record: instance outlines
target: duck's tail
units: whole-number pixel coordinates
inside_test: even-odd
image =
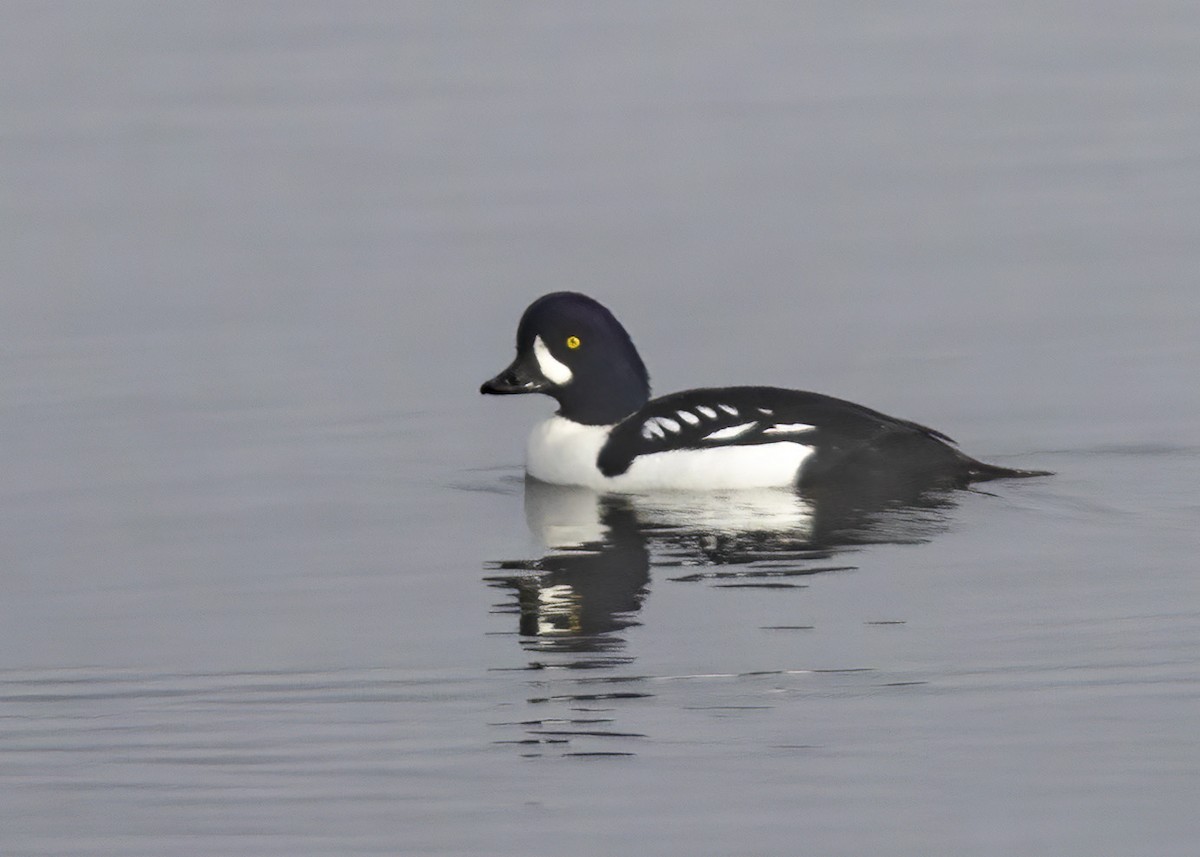
[[[1007,478],[1028,478],[1054,475],[1053,471],[1008,468],[971,459],[967,464],[965,474],[969,482],[976,482]]]

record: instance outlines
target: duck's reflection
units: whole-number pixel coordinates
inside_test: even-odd
[[[526,515],[531,529],[541,542],[547,553],[532,565],[537,574],[526,574],[512,581],[518,592],[521,635],[555,641],[553,648],[561,650],[596,650],[613,648],[621,642],[608,634],[632,625],[647,591],[650,563],[648,544],[642,536],[633,510],[621,504],[604,502],[596,494],[578,489],[569,489],[530,482],[526,489]]]
[[[637,623],[637,616],[648,591],[651,565],[668,571],[667,579],[678,581],[710,581],[716,586],[798,587],[797,578],[851,567],[831,560],[837,554],[865,544],[886,542],[907,543],[925,541],[943,529],[954,498],[951,493],[915,490],[902,496],[875,497],[859,492],[839,491],[836,496],[803,497],[792,491],[769,489],[708,494],[683,493],[642,496],[599,495],[586,489],[553,486],[530,479],[525,484],[525,511],[529,528],[542,544],[544,554],[537,560],[495,563],[488,583],[515,593],[522,645],[532,652],[606,653],[610,660],[625,644],[618,632]],[[578,665],[603,665],[590,659]],[[514,610],[511,601],[500,609]]]

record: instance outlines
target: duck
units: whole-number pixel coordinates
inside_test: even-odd
[[[482,395],[546,394],[558,403],[557,413],[532,428],[526,447],[526,476],[547,484],[584,487],[602,493],[629,494],[663,491],[720,491],[777,488],[818,495],[850,488],[882,491],[962,487],[988,480],[1052,475],[1049,471],[1013,469],[986,463],[964,454],[950,437],[935,429],[824,394],[770,386],[702,387],[652,398],[648,371],[628,332],[607,307],[585,294],[562,290],[538,297],[524,312],[517,327],[515,360],[480,387]]]

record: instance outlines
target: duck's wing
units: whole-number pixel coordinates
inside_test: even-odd
[[[923,426],[891,417],[850,402],[815,393],[769,387],[728,387],[688,390],[655,399],[616,425],[598,456],[598,467],[607,477],[625,473],[638,456],[683,449],[702,449],[784,442],[792,442],[813,447],[819,457],[839,457],[839,452],[886,442],[890,436],[908,436],[959,455],[947,445],[953,443],[949,437]]]

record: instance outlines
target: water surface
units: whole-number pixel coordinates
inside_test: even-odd
[[[586,11],[523,4],[209,3],[186,8],[117,1],[8,4],[0,17],[0,259],[0,557],[0,852],[17,855],[676,854],[1192,854],[1197,837],[1200,581],[1197,574],[1200,197],[1199,13],[1185,4],[1069,4],[981,11],[936,2],[863,8],[617,2]],[[508,362],[519,312],[538,294],[564,287],[596,295],[630,326],[660,392],[704,384],[758,383],[819,389],[940,428],[986,461],[1058,471],[1054,478],[995,484],[861,517],[783,497],[629,501],[526,487],[520,468],[525,433],[550,402],[480,399],[477,385]]]

